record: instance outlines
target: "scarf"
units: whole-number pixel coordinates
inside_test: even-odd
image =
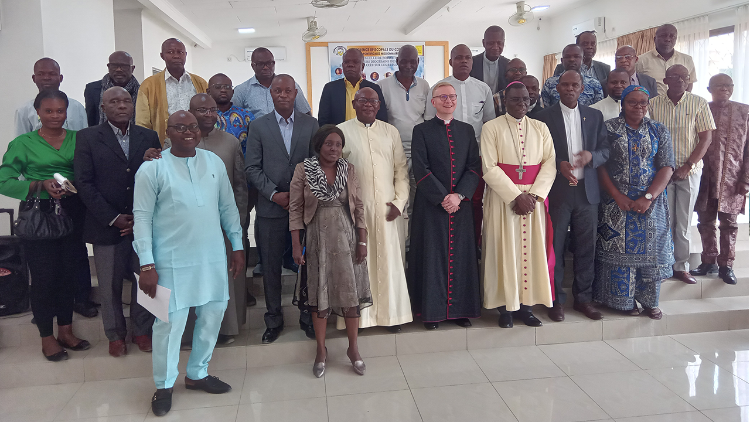
[[[317,157],[304,159],[303,163],[307,181],[311,191],[318,200],[325,201],[332,201],[337,199],[346,186],[348,178],[347,176],[348,162],[342,158],[338,159],[336,165],[336,173],[335,180],[333,185],[329,185],[324,171],[321,166]]]
[[[123,88],[131,95],[133,104],[135,105],[140,84],[133,75],[130,80]],[[100,94],[100,99],[99,104],[101,105],[103,101],[103,95],[106,90],[114,86],[115,86],[108,73],[102,78],[102,84]],[[104,123],[107,119],[105,114],[99,109],[99,122],[100,124]],[[133,117],[131,117],[131,123],[135,124],[135,113],[133,113]]]

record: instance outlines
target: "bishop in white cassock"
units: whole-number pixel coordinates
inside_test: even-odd
[[[346,137],[343,155],[356,169],[361,188],[367,232],[367,260],[373,305],[361,311],[360,327],[381,326],[392,327],[392,331],[400,331],[399,325],[413,321],[404,268],[406,224],[402,214],[408,198],[409,186],[407,162],[398,130],[390,124],[375,119],[381,105],[376,92],[370,88],[362,88],[355,96],[353,104],[357,117],[338,125]],[[338,328],[344,329],[343,319],[338,319]]]
[[[523,84],[511,84],[506,90],[505,100],[508,113],[485,124],[482,131],[480,148],[484,178],[488,188],[484,200],[485,209],[482,252],[484,301],[484,308],[501,308],[500,326],[506,328],[512,327],[512,316],[509,312],[520,310],[518,316],[528,325],[538,326],[542,323],[531,314],[530,306],[536,304],[552,305],[553,295],[550,279],[550,270],[548,253],[551,249],[552,232],[545,201],[556,175],[554,144],[546,124],[525,116],[529,103],[528,92]]]

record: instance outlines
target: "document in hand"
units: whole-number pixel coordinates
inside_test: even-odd
[[[169,322],[169,305],[171,293],[171,290],[163,286],[157,285],[156,295],[153,299],[140,289],[137,289],[137,302],[156,317],[164,322]]]

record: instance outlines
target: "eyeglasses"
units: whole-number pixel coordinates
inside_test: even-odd
[[[625,101],[625,104],[630,107],[636,107],[643,108],[648,107],[649,103],[647,100],[641,101],[629,100],[631,101]]]
[[[234,87],[232,85],[226,84],[215,84],[210,86],[212,87],[210,88],[217,90],[230,90]]]
[[[205,115],[211,113],[216,113],[218,112],[218,108],[217,107],[214,107],[210,108],[197,108],[194,110],[200,114]]]
[[[520,104],[521,103],[530,104],[531,100],[530,97],[526,96],[528,97],[510,97],[506,99],[507,102],[512,103]]]
[[[733,89],[734,85],[735,84],[719,84],[717,85],[710,85],[709,88],[714,89]]]
[[[507,72],[514,73],[525,73],[527,72],[527,68],[523,67],[519,67],[517,68],[511,68],[507,69]]]
[[[690,76],[688,75],[668,75],[670,76],[665,76],[666,79],[678,80],[678,79],[685,82],[689,82],[690,80]]]
[[[379,99],[372,99],[360,98],[354,101],[361,106],[362,106],[369,103],[373,106],[377,106],[381,103]]]
[[[443,102],[447,102],[448,100],[452,101],[456,101],[457,97],[457,95],[455,94],[443,94],[445,95],[435,96],[431,97],[434,99],[437,98],[441,100]]]
[[[132,66],[133,65],[122,63],[108,63],[107,66],[110,70],[116,70],[120,69],[125,70]]]
[[[191,132],[199,132],[200,130],[198,125],[196,124],[186,125],[182,124],[179,124],[175,125],[170,125],[167,127],[174,128],[176,132],[180,133],[184,133],[189,130]]]
[[[271,60],[273,61],[259,62],[252,62],[253,65],[258,67],[261,68],[268,67],[269,69],[273,67],[275,65],[275,61]]]
[[[616,55],[615,58],[617,60],[625,60],[629,61],[633,59],[636,56],[630,55]]]

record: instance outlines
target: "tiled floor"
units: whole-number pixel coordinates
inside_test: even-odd
[[[146,420],[217,422],[223,421],[272,422],[440,421],[557,422],[597,421],[624,422],[750,422],[748,330],[740,330],[581,343],[443,352],[367,358],[368,372],[364,377],[356,376],[341,356],[331,356],[325,378],[315,379],[311,371],[312,363],[236,370],[211,370],[213,374],[230,383],[234,389],[230,394],[214,395],[185,390],[182,378],[176,384],[172,411],[165,418],[155,418],[149,411],[149,401],[155,387],[149,377],[32,387],[0,389],[0,422],[73,420],[97,422],[142,422]]]

